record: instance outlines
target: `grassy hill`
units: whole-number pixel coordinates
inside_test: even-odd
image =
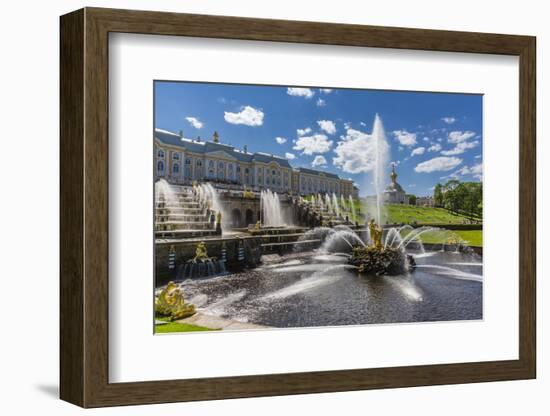
[[[452,213],[443,208],[424,207],[408,205],[392,204],[384,205],[383,223],[402,223],[409,224],[413,223],[424,224],[460,224],[469,223],[468,218],[462,215]],[[369,207],[366,213],[373,217],[374,208]],[[356,209],[358,209],[359,201],[356,201]]]
[[[383,223],[402,224],[400,223],[410,224],[414,223],[421,224],[462,224],[469,223],[468,217],[462,215],[453,213],[443,208],[423,207],[410,205],[392,204],[384,205]],[[375,216],[375,207],[369,206],[365,212],[364,201],[354,200],[355,210],[357,214],[366,214],[370,217]],[[359,215],[355,218],[347,212],[351,220],[356,220],[360,223],[364,223],[366,217]],[[349,208],[349,204],[346,199],[346,208]],[[311,197],[306,197],[307,200],[311,200]]]

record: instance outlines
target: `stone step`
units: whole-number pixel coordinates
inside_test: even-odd
[[[214,228],[210,230],[188,230],[166,231],[155,231],[155,239],[177,239],[194,238],[215,236],[218,234]]]
[[[160,231],[166,231],[198,229],[202,230],[215,228],[215,224],[208,222],[155,222],[155,228]]]
[[[176,214],[170,213],[172,214],[156,214],[155,217],[158,222],[173,221],[196,222],[210,222],[210,215],[203,214],[197,215]]]

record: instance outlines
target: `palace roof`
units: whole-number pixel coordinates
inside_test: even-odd
[[[167,145],[177,146],[194,153],[205,154],[213,152],[222,151],[227,153],[232,157],[242,162],[259,162],[267,164],[273,162],[279,164],[280,166],[293,169],[287,159],[274,155],[261,152],[251,153],[236,149],[231,145],[209,141],[202,141],[186,139],[179,135],[162,129],[155,129],[155,138]],[[332,173],[306,168],[301,167],[294,170],[303,173],[318,176],[323,176],[329,178],[343,180],[337,175]]]

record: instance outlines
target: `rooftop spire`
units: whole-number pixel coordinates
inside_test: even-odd
[[[392,163],[392,171],[390,175],[390,176],[392,183],[395,183],[398,175],[397,174],[395,170],[395,163]]]
[[[219,135],[216,130],[213,135],[213,139],[214,143],[219,143]]]

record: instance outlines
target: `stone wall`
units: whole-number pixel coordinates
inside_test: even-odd
[[[220,259],[222,258],[222,247],[226,250],[227,270],[236,271],[243,268],[256,266],[259,262],[260,247],[261,241],[260,237],[247,236],[245,237],[223,237],[216,239],[200,240],[202,239],[190,239],[171,242],[157,242],[155,245],[155,277],[156,285],[165,283],[175,278],[177,274],[178,267],[182,264],[194,258],[197,246],[201,241],[205,242],[207,248],[208,256]],[[174,268],[170,269],[170,253],[174,252]],[[244,259],[239,260],[239,246],[244,251]]]

